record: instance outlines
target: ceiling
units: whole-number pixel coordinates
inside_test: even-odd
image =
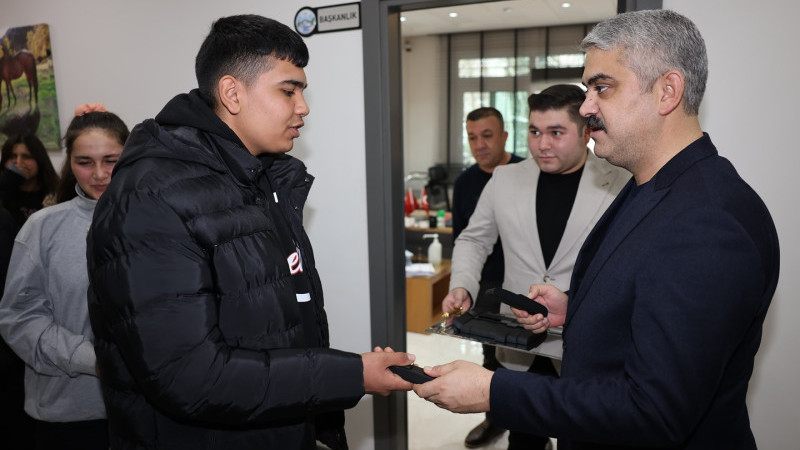
[[[403,36],[456,33],[483,30],[508,29],[598,22],[615,14],[618,0],[508,0],[428,9],[402,12],[401,17],[406,18],[401,24],[401,31]],[[572,5],[567,8],[560,6],[567,1]],[[452,18],[448,15],[454,12],[458,13],[458,17]]]

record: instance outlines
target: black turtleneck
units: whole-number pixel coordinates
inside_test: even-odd
[[[562,237],[574,203],[584,166],[571,174],[552,174],[541,172],[538,179],[536,202],[537,225],[545,266],[549,267]]]

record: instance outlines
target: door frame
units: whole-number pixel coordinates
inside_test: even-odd
[[[363,47],[365,114],[365,147],[370,297],[371,346],[388,346],[400,350],[406,350],[406,321],[404,257],[403,153],[402,90],[400,14],[405,11],[485,2],[485,0],[363,0],[361,4]],[[407,396],[403,393],[394,393],[387,397],[374,397],[373,406],[374,441],[376,450],[406,450],[408,446]],[[662,8],[662,0],[618,0],[617,12]]]

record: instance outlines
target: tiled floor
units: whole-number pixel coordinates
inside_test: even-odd
[[[484,414],[455,414],[436,407],[432,404],[421,399],[413,391],[408,394],[409,436],[409,450],[465,450],[463,443],[467,433],[484,419]],[[429,335],[407,332],[407,350],[416,355],[416,362],[421,366],[442,364],[458,359],[470,361],[481,364],[483,359],[481,344],[475,342],[439,335]],[[495,442],[483,449],[507,449],[507,432]],[[553,439],[554,449],[557,443]]]
[[[465,437],[470,430],[484,419],[485,414],[455,414],[439,408],[420,398],[412,392],[408,393],[409,437],[409,450],[463,450]],[[423,366],[431,366],[445,363],[458,359],[481,363],[483,358],[481,344],[475,342],[439,335],[430,335],[408,332],[406,349],[411,353],[415,354],[417,363]],[[507,449],[507,432],[491,445],[483,448],[488,449]]]

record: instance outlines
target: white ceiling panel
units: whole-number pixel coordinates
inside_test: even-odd
[[[617,0],[569,0],[570,7],[563,7],[564,0],[508,0],[411,11],[400,14],[404,19],[401,25],[402,36],[410,36],[453,33],[483,30],[510,29],[597,22],[614,15],[617,7]],[[458,13],[457,17],[449,17],[450,13]]]

